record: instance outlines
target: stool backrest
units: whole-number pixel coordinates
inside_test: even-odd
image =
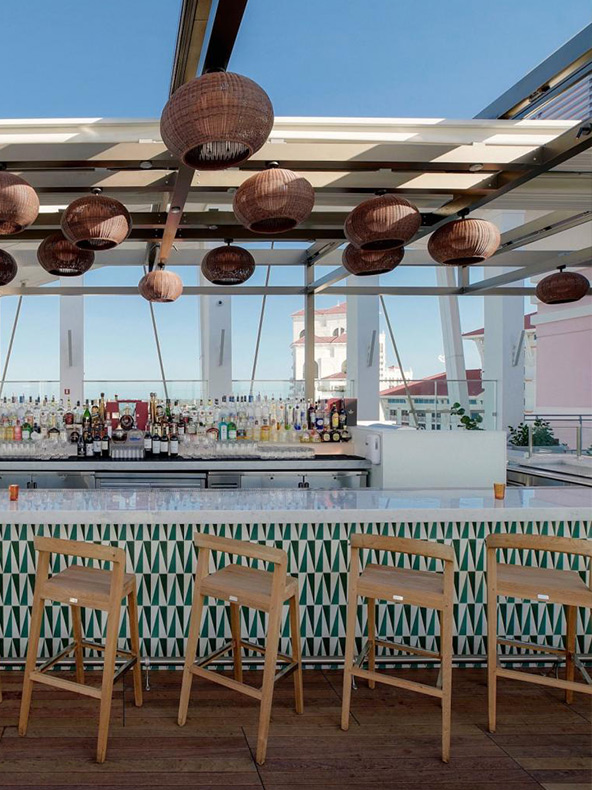
[[[252,542],[233,539],[197,532],[194,536],[194,543],[198,550],[198,562],[196,574],[196,580],[205,578],[208,574],[210,553],[214,551],[273,563],[272,599],[279,600],[285,586],[287,571],[288,558],[286,552],[280,549]]]
[[[489,575],[494,572],[494,567],[497,562],[497,549],[503,549],[526,551],[535,551],[576,555],[592,559],[592,541],[585,539],[542,535],[505,533],[490,534],[486,539],[487,555],[487,566]],[[589,579],[589,584],[592,583],[592,579]]]
[[[37,567],[37,578],[41,591],[43,583],[49,578],[49,566],[51,554],[56,554],[108,562],[112,563],[110,597],[116,605],[120,605],[124,581],[126,561],[126,553],[122,548],[93,543],[41,536],[35,536],[34,545],[39,554],[39,561]]]

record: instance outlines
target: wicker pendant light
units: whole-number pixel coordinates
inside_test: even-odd
[[[7,252],[3,250],[0,250],[0,286],[4,286],[10,283],[16,276],[18,268],[15,259]]]
[[[229,286],[239,285],[247,281],[255,271],[255,261],[253,257],[246,249],[232,245],[228,240],[227,245],[215,248],[207,252],[203,259],[201,267],[204,277],[213,284]]]
[[[163,268],[159,268],[147,273],[139,282],[138,287],[140,294],[147,300],[151,302],[168,303],[175,301],[183,292],[183,284],[181,278],[175,273]]]
[[[89,270],[93,265],[95,256],[92,251],[79,249],[62,235],[61,231],[49,235],[40,244],[37,251],[37,257],[40,264],[48,273],[60,277],[80,276]]]
[[[273,108],[269,97],[261,87],[247,77],[229,72],[216,72],[202,75],[181,86],[168,101],[162,113],[160,126],[162,138],[168,149],[188,166],[200,170],[217,170],[237,165],[249,158],[264,145],[272,129],[274,118]]]
[[[358,276],[365,276],[385,274],[396,268],[402,260],[404,255],[404,248],[400,247],[392,250],[361,250],[353,246],[352,244],[348,244],[344,250],[342,256],[342,263],[345,269],[351,274]]]
[[[583,275],[576,272],[564,272],[565,266],[559,266],[558,271],[546,277],[538,282],[536,288],[536,297],[543,303],[552,305],[557,304],[563,304],[578,301],[588,294],[590,287],[590,281]]]
[[[39,214],[39,199],[34,189],[22,178],[6,171],[0,171],[0,235],[6,235],[19,233],[32,224]]]
[[[421,224],[421,214],[415,206],[404,198],[391,194],[382,194],[361,203],[351,211],[346,219],[344,228],[346,239],[356,247],[363,250],[384,250],[398,248],[408,243],[418,230]]]
[[[428,251],[432,258],[440,263],[448,265],[468,265],[482,262],[492,256],[500,246],[500,232],[495,224],[481,219],[464,218],[449,222],[438,229],[430,236],[428,243]]]
[[[275,162],[268,169],[261,171],[247,179],[238,189],[234,196],[233,209],[238,221],[245,227],[252,231],[267,234],[280,233],[292,229],[308,218],[313,208],[315,197],[314,190],[309,181],[290,170],[279,168]]]
[[[94,194],[76,199],[67,207],[62,216],[61,227],[65,237],[80,249],[100,251],[111,249],[125,240],[131,231],[131,217],[125,206],[117,200],[99,194],[100,190],[93,190]]]

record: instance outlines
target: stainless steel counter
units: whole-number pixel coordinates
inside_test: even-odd
[[[366,487],[370,463],[362,458],[351,456],[325,456],[307,460],[242,460],[238,459],[204,460],[165,459],[161,460],[117,461],[88,458],[50,461],[36,460],[0,460],[0,489],[16,482],[23,489],[79,488],[83,489],[144,487],[237,489],[242,488],[355,488]]]

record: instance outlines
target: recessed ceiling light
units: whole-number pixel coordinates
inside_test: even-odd
[[[472,172],[478,172],[482,170],[483,168],[483,164],[481,163],[476,163],[471,165],[470,164],[469,171]]]
[[[170,213],[175,214],[177,214],[181,212],[181,208],[178,206],[171,206],[170,211]]]
[[[141,162],[140,163],[140,168],[143,169],[151,169],[153,166],[151,161],[143,161]]]

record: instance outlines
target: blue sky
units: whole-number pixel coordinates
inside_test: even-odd
[[[389,0],[250,0],[229,68],[251,76],[269,92],[277,115],[373,116],[470,118],[589,22],[589,0],[569,0],[567,4],[549,0],[463,0],[426,0],[414,3]],[[1,113],[4,118],[64,117],[158,117],[167,98],[180,3],[176,0],[30,0],[3,5],[0,15],[3,33],[0,67],[4,75]],[[116,309],[109,298],[87,300],[87,378],[155,377],[159,376],[146,305],[139,300],[119,298]],[[26,298],[8,378],[58,378],[57,299]],[[443,369],[438,357],[442,352],[437,299],[390,298],[387,302],[405,367],[412,367],[416,376],[429,375]],[[169,378],[199,378],[199,327],[193,298],[184,298],[172,306],[157,306]],[[299,300],[279,297],[268,301],[259,375],[265,378],[290,376],[290,313],[300,308]],[[250,376],[259,304],[257,297],[233,300],[234,378]],[[482,299],[461,299],[463,331],[482,325]],[[4,359],[15,299],[0,300],[0,353]],[[118,371],[108,374],[114,343],[125,348]],[[124,269],[117,275],[123,284],[136,283],[141,273]],[[87,276],[90,284],[104,284],[104,271]],[[467,348],[467,366],[477,365],[477,355]],[[196,282],[196,274],[184,267],[185,282]],[[282,271],[273,271],[271,284],[282,284]],[[403,283],[410,270],[395,273]],[[262,269],[253,277],[253,284],[264,278]]]

